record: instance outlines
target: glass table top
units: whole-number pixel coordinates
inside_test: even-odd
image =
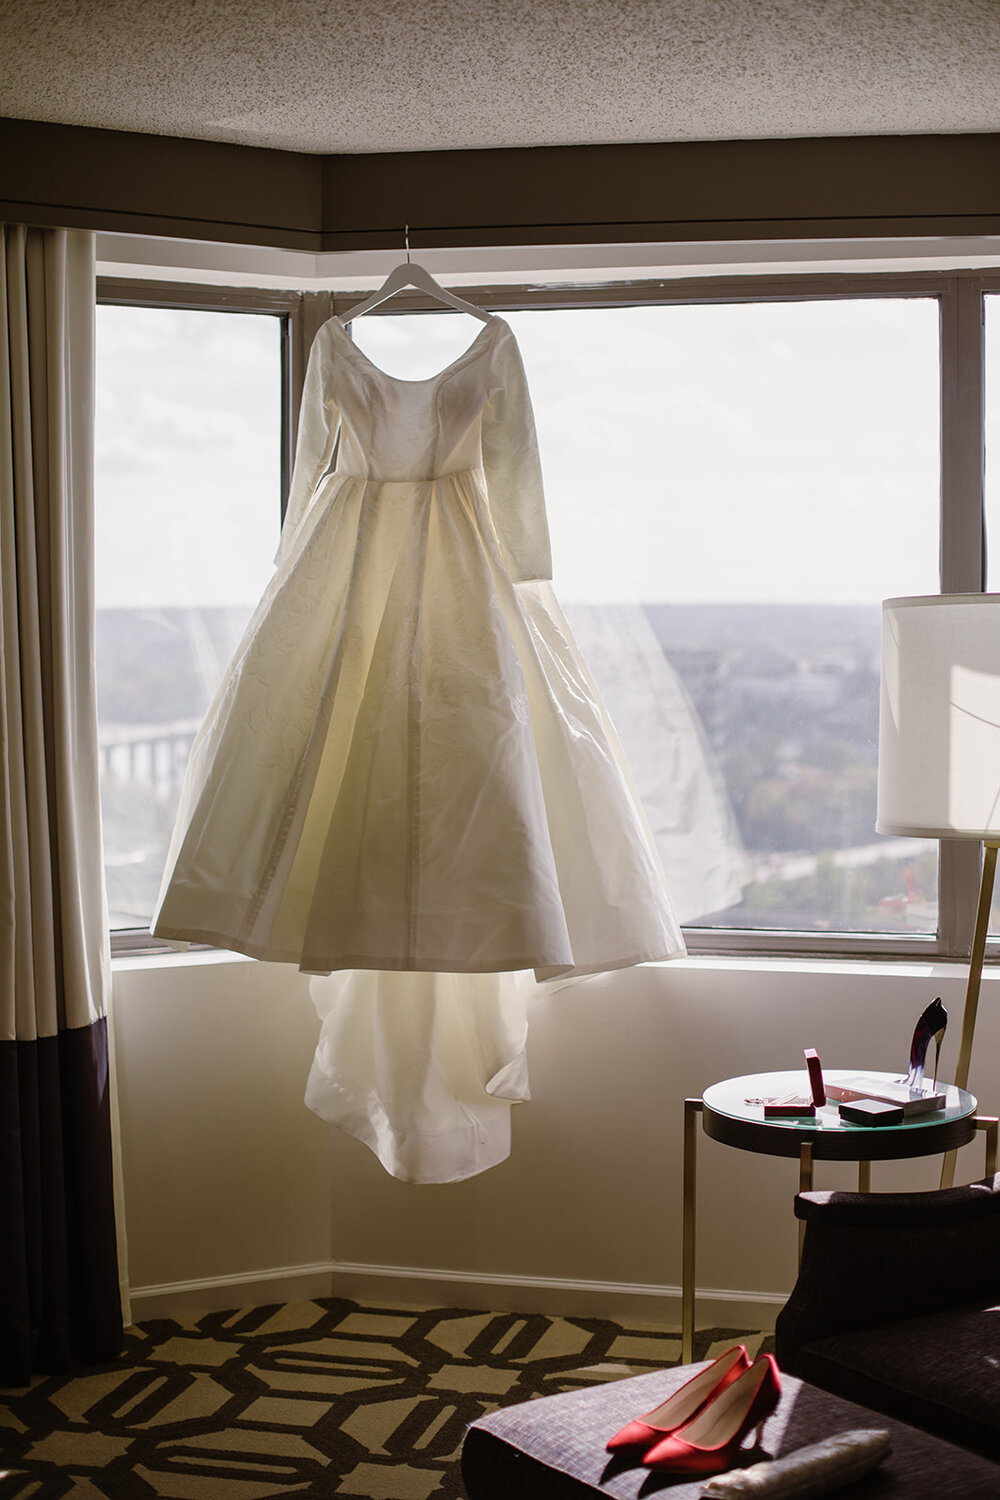
[[[702,1101],[706,1109],[735,1121],[763,1126],[768,1129],[792,1131],[800,1136],[813,1132],[853,1133],[906,1135],[975,1115],[978,1105],[974,1096],[952,1084],[937,1083],[935,1092],[945,1095],[945,1107],[906,1116],[900,1124],[859,1124],[840,1118],[837,1100],[829,1099],[814,1115],[764,1119],[764,1100],[796,1094],[811,1098],[808,1072],[804,1069],[748,1075],[719,1082],[705,1090]],[[823,1069],[825,1085],[851,1089],[866,1079],[875,1084],[900,1084],[899,1075],[866,1069]]]

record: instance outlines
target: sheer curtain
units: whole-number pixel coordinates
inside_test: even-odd
[[[114,1357],[121,1345],[122,1319],[118,1275],[112,1162],[108,1023],[109,963],[100,833],[93,630],[93,565],[94,239],[90,233],[1,225],[3,254],[0,263],[0,705],[0,1384],[27,1384],[32,1370],[51,1372]]]

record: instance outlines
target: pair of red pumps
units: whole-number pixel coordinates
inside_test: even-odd
[[[679,1473],[712,1474],[734,1467],[744,1438],[755,1427],[758,1443],[763,1425],[775,1409],[781,1394],[780,1375],[774,1357],[766,1353],[751,1364],[743,1345],[731,1348],[695,1376],[658,1407],[625,1425],[606,1445],[609,1452],[641,1449],[645,1468]]]

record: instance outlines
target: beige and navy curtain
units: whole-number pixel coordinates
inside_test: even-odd
[[[0,225],[0,816],[0,1384],[25,1385],[33,1371],[52,1372],[113,1357],[121,1346],[122,1323],[117,1260],[112,1166],[107,1006],[109,971],[98,796],[93,611],[94,241],[90,233]]]

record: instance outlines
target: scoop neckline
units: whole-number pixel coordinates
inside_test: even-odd
[[[348,334],[346,329],[339,317],[334,316],[331,320],[337,327],[354,354],[378,376],[393,383],[408,386],[418,386],[431,384],[452,372],[474,352],[481,341],[494,326],[502,324],[503,320],[494,314],[489,314],[488,319],[468,346],[446,366],[431,376],[415,380],[393,375],[379,367]]]

